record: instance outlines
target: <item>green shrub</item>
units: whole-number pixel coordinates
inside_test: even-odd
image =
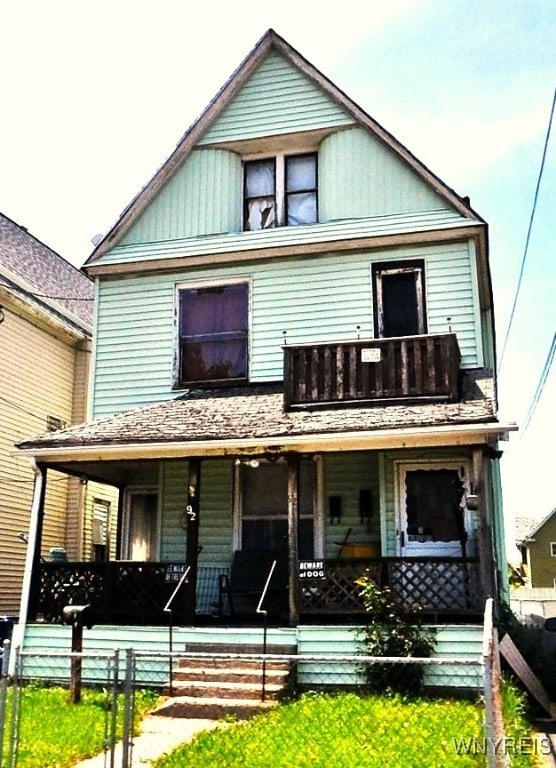
[[[363,630],[363,640],[367,655],[381,657],[430,657],[435,647],[435,631],[423,627],[420,615],[421,608],[417,605],[412,606],[411,614],[404,613],[390,588],[379,588],[369,576],[365,575],[357,581],[364,604],[370,620]],[[372,691],[380,692],[387,691],[416,695],[422,690],[425,671],[424,664],[397,664],[389,662],[385,664],[367,663],[364,668],[367,684]]]

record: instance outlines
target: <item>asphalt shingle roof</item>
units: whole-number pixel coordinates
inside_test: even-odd
[[[493,380],[491,372],[477,370],[465,377],[464,400],[456,403],[424,403],[333,407],[284,411],[282,385],[278,384],[207,390],[192,390],[178,398],[155,403],[21,442],[18,447],[28,449],[171,442],[300,436],[414,427],[425,427],[492,422],[496,420],[493,396]]]
[[[93,319],[94,282],[57,253],[29,233],[26,229],[0,213],[0,265],[16,274],[37,291],[32,297],[39,301],[44,297],[53,298],[57,304],[70,312],[88,325],[92,325]]]

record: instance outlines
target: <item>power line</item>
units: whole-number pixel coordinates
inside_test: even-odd
[[[539,193],[540,186],[543,174],[553,119],[556,102],[556,90],[555,88],[553,96],[548,125],[536,187],[533,202],[521,265],[513,303],[507,328],[498,365],[498,374],[500,372],[510,333],[522,282],[532,229]]]
[[[543,390],[550,371],[556,350],[556,333],[554,333],[550,349],[547,356],[536,390],[526,415],[523,427],[523,431],[524,433],[527,429],[542,395]]]

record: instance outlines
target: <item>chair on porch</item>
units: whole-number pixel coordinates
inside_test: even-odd
[[[262,608],[267,611],[269,616],[277,618],[287,613],[288,601],[288,554],[265,551],[251,551],[239,550],[234,552],[230,574],[221,574],[219,581],[219,615],[224,616],[226,611],[233,617],[254,617],[274,559],[276,564]]]

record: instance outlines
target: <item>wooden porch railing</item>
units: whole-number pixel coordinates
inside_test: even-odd
[[[381,587],[390,586],[404,611],[410,612],[418,606],[420,611],[434,614],[451,613],[481,613],[482,606],[478,558],[408,558],[386,557],[378,559],[342,559],[322,561],[322,569],[313,570],[316,577],[300,582],[299,605],[301,614],[361,614],[366,612],[355,581],[366,573]]]
[[[185,568],[184,563],[111,561],[107,562],[46,562],[40,564],[40,579],[37,592],[32,599],[32,618],[42,617],[45,621],[54,622],[61,621],[63,607],[69,604],[92,604],[95,623],[123,625],[128,624],[144,624],[163,625],[168,623],[168,616],[163,610],[174,590]],[[188,609],[184,601],[177,601],[173,608],[175,621],[184,621]]]
[[[409,612],[418,604],[424,612],[436,614],[480,614],[482,603],[478,558],[392,558],[374,559],[339,559],[322,561],[322,567],[311,572],[311,577],[299,580],[299,608],[302,615],[341,615],[346,616],[364,614],[365,610],[355,581],[367,571],[380,586],[389,586],[397,596],[402,607]],[[62,609],[67,605],[92,604],[95,623],[122,625],[166,625],[169,618],[163,610],[174,590],[185,567],[183,563],[137,562],[114,561],[104,563],[86,562],[68,563],[48,562],[40,564],[40,584],[37,593],[33,595],[30,613],[31,621],[41,617],[48,622],[62,622]],[[180,623],[191,620],[192,606],[186,605],[185,599],[174,606],[174,620]]]
[[[284,346],[284,373],[285,407],[339,403],[349,401],[388,401],[429,399],[451,401],[458,400],[459,393],[460,353],[456,335],[450,333],[321,344],[291,345]]]

